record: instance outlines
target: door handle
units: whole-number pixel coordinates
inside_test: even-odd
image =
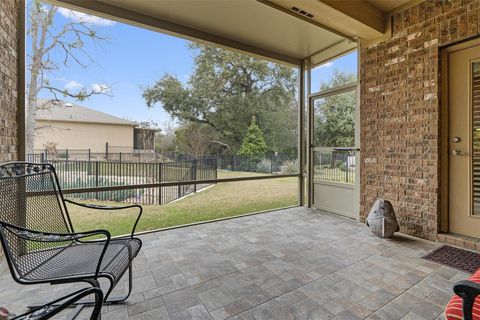
[[[454,149],[453,151],[452,149],[452,154],[455,156],[469,155],[467,154],[469,153],[461,151],[456,149]]]

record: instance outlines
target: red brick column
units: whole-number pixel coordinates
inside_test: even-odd
[[[360,108],[361,112],[360,126],[362,159],[361,164],[361,219],[364,220],[375,199],[382,197],[393,202],[402,232],[427,239],[435,240],[438,228],[439,204],[439,148],[440,73],[439,47],[461,41],[478,35],[480,0],[452,0],[446,3],[436,0],[428,0],[395,15],[392,19],[392,38],[379,44],[362,48],[360,72],[361,88]]]
[[[9,161],[17,159],[17,93],[18,81],[17,77],[18,47],[19,25],[18,26],[19,0],[1,0],[0,3],[0,162]],[[3,254],[0,246],[0,262]]]

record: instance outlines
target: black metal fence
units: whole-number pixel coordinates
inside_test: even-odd
[[[83,188],[130,185],[152,183],[194,181],[217,179],[217,165],[215,157],[205,157],[205,158],[182,161],[151,163],[105,161],[52,160],[43,160],[43,162],[49,163],[55,166],[61,186],[63,190]],[[196,184],[160,187],[144,189],[137,189],[101,192],[93,192],[71,195],[72,197],[93,200],[148,204],[164,204],[176,200],[205,187],[209,185],[200,183]],[[28,160],[32,161],[36,160],[33,156]]]
[[[29,154],[27,160],[31,162],[70,161],[102,162],[135,163],[160,163],[172,161],[177,162],[188,161],[192,161],[197,158],[196,156],[177,153],[162,154],[158,153],[139,153],[107,152],[95,153],[88,149],[63,149],[52,151],[45,149],[37,149],[34,154]],[[201,157],[204,158],[217,158],[217,168],[222,170],[254,172],[274,174],[277,173],[298,173],[297,155],[269,155],[259,159],[255,157],[251,157],[236,155],[219,155]]]
[[[298,173],[298,163],[296,155],[273,155],[267,156],[261,159],[236,155],[221,155],[216,157],[219,170],[220,169],[232,171],[241,171],[265,173],[271,174],[280,173],[288,174],[290,173]]]
[[[353,184],[355,180],[355,154],[350,152],[322,152],[314,151],[314,180],[322,180],[338,182],[349,183]]]
[[[34,162],[43,162],[53,160],[85,161],[103,161],[126,162],[138,162],[142,163],[147,162],[163,162],[169,159],[168,158],[160,154],[153,152],[111,152],[107,151],[103,152],[93,152],[89,149],[62,149],[51,151],[47,149],[36,149],[34,154],[28,154],[28,160]]]

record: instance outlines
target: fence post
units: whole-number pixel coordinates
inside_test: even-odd
[[[41,163],[44,163],[45,161],[44,157],[44,153],[41,153],[40,156],[41,160],[40,158]],[[34,158],[32,162],[35,162],[35,160]],[[34,157],[35,159],[35,156]]]
[[[97,160],[95,166],[96,167],[95,172],[96,170],[95,175],[95,186],[98,187],[99,185],[99,163]],[[99,194],[100,193],[96,192],[96,200],[98,200]]]
[[[270,167],[271,167],[270,173],[273,174],[273,155],[274,154],[270,155],[270,165],[271,163]]]
[[[119,152],[119,161],[121,164],[122,160],[122,152]]]
[[[106,142],[105,155],[105,159],[108,160],[108,157],[109,152],[108,148],[109,150],[108,142]]]
[[[45,158],[48,162],[48,152],[47,154],[48,151],[45,147],[45,152],[44,150],[45,156]]]
[[[88,149],[88,160],[90,163],[91,159],[91,149]]]
[[[197,180],[197,160],[198,159],[194,158],[192,164],[192,180],[195,181]],[[194,193],[198,192],[197,191],[197,185],[198,184],[194,183]]]
[[[69,152],[67,148],[66,151],[66,159],[65,157],[66,161],[68,161],[69,156]]]
[[[348,154],[346,158],[346,162],[345,169],[346,167],[345,173],[346,171],[346,177],[345,182],[349,183],[348,182]]]
[[[157,179],[158,183],[161,183],[162,181],[162,163],[158,163],[158,175]],[[158,204],[161,205],[162,205],[162,187],[158,187]]]
[[[218,159],[216,156],[214,159],[214,165],[215,163],[214,169],[214,173],[215,179],[218,179]]]
[[[95,176],[95,182],[96,180],[95,184],[97,188],[99,185],[99,163],[100,162],[96,161]]]

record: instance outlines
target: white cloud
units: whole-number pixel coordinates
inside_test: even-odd
[[[93,91],[97,93],[108,93],[110,92],[110,88],[109,86],[105,84],[101,84],[93,83],[91,86]]]
[[[83,86],[82,84],[77,82],[78,81],[72,80],[70,81],[68,81],[65,85],[65,89],[70,90],[77,90],[82,88]]]
[[[117,23],[116,22],[111,20],[110,20],[91,15],[85,13],[79,12],[64,8],[58,8],[58,11],[62,16],[75,22],[82,22],[87,23],[92,25],[105,26],[111,26]]]
[[[317,67],[320,68],[329,68],[333,66],[335,64],[332,62],[328,62],[324,64],[323,64]]]

